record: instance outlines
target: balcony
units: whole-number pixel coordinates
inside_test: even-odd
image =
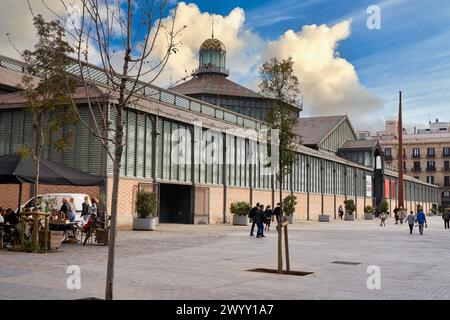
[[[442,157],[446,158],[450,158],[450,153],[442,153]]]
[[[388,161],[392,160],[393,159],[392,155],[385,155],[385,160]]]
[[[411,154],[412,158],[420,158],[420,154],[412,154],[412,156]]]
[[[426,167],[426,171],[431,172],[435,172],[436,171],[436,167]]]
[[[427,158],[435,158],[435,154],[434,153],[432,154],[427,154]]]
[[[450,172],[450,167],[442,167],[441,170],[443,172]]]
[[[421,172],[421,170],[422,172],[421,167],[414,167],[410,170],[413,172]]]

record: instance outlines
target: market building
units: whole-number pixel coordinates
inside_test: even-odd
[[[121,170],[118,225],[123,228],[131,228],[137,190],[143,189],[158,192],[160,222],[187,223],[231,223],[230,203],[237,201],[259,202],[268,205],[276,204],[278,197],[277,184],[273,175],[263,174],[267,144],[257,137],[268,128],[263,119],[270,101],[248,89],[227,82],[225,47],[210,39],[201,49],[198,77],[190,81],[219,77],[224,87],[216,86],[199,86],[197,91],[187,91],[193,84],[188,82],[168,90],[140,82],[133,103],[126,110],[125,148]],[[387,198],[392,210],[397,200],[397,173],[385,167],[380,144],[361,143],[347,116],[330,117],[299,118],[296,131],[304,143],[297,146],[296,160],[290,175],[285,178],[283,195],[294,194],[298,200],[294,220],[317,220],[319,215],[328,214],[336,220],[337,207],[347,199],[354,199],[356,206],[355,218],[364,218],[364,205],[377,205]],[[13,153],[22,145],[30,145],[33,137],[30,114],[25,110],[25,99],[19,87],[26,66],[20,61],[0,56],[0,155]],[[73,168],[106,178],[103,187],[71,187],[70,192],[82,192],[98,196],[108,207],[111,201],[112,177],[112,166],[102,145],[85,126],[77,125],[74,142],[66,151],[58,152],[48,145],[44,157]],[[437,200],[437,186],[405,175],[407,205],[411,210],[420,202],[428,212]],[[104,72],[96,66],[86,65],[94,86],[88,94],[96,96],[97,105],[114,123],[114,99],[106,95],[108,85]],[[14,186],[0,186],[0,206],[16,206],[18,188]],[[80,87],[74,95],[82,119],[90,124],[92,118],[86,105],[86,90]],[[211,100],[205,92],[213,87],[215,98],[237,100],[231,104]],[[67,192],[66,187],[42,186],[41,192]],[[75,76],[79,75],[78,64],[74,63],[68,70]],[[301,107],[293,106],[294,112],[300,112]],[[30,192],[30,185],[23,190]]]

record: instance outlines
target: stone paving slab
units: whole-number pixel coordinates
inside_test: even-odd
[[[388,219],[386,227],[379,227],[379,220],[367,221],[335,221],[330,223],[302,222],[289,226],[291,270],[315,272],[304,277],[252,272],[245,271],[256,268],[277,268],[276,250],[277,236],[275,229],[265,233],[267,238],[259,239],[249,236],[249,227],[222,225],[183,225],[161,224],[156,232],[119,231],[116,251],[115,288],[115,298],[122,299],[450,299],[450,230],[444,230],[442,219],[438,217],[429,217],[429,227],[421,237],[416,227],[413,235],[409,235],[408,225],[395,225],[392,219]],[[107,250],[106,246],[63,244],[58,251],[46,254],[17,253],[0,250],[0,299],[74,299],[104,296]],[[68,275],[65,271],[69,265],[78,265],[81,269],[81,290],[70,290],[65,286]],[[367,267],[372,265],[379,266],[381,271],[381,290],[368,290],[366,283],[368,276]],[[336,264],[332,261],[358,262],[358,265]]]

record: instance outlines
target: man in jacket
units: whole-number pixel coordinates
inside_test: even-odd
[[[277,221],[277,225],[276,229],[278,230],[278,224],[282,223],[282,217],[281,204],[279,203],[277,203],[277,205],[274,210],[273,213],[273,215],[275,215]]]
[[[260,205],[259,203],[256,203],[256,206],[250,209],[248,217],[252,220],[251,233],[250,231],[250,236],[254,236],[254,230],[256,222],[256,214],[259,209]]]
[[[425,227],[427,223],[425,214],[424,213],[422,209],[419,210],[417,214],[416,221],[418,223],[419,227],[419,231],[422,236],[423,234],[423,228],[425,224]]]
[[[410,211],[410,214],[407,216],[406,221],[407,221],[409,226],[410,233],[411,235],[414,227],[415,219],[415,217],[413,211]]]
[[[449,229],[450,228],[449,226],[450,216],[450,212],[449,210],[445,210],[442,215],[442,217],[444,221],[444,227],[445,229]]]
[[[265,214],[264,209],[264,205],[260,205],[259,209],[256,213],[256,217],[257,231],[257,238],[265,237],[263,233],[264,229]]]

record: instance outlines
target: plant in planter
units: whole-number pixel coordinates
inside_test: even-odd
[[[355,220],[354,219],[354,215],[353,214],[356,209],[356,207],[353,199],[344,200],[345,210],[344,220],[351,221]]]
[[[231,203],[230,207],[230,211],[233,215],[233,224],[236,225],[248,225],[249,221],[248,216],[249,210],[250,212],[251,207],[249,203],[244,201],[239,201],[241,202],[235,202]]]
[[[379,205],[378,209],[380,210],[377,210],[381,213],[386,213],[386,215],[389,211],[389,205],[385,198]]]
[[[133,230],[155,230],[156,224],[156,220],[155,218],[157,211],[158,202],[155,193],[144,191],[139,191],[137,194],[136,204],[136,208],[137,216],[133,218]]]
[[[283,200],[282,209],[283,207],[283,212],[286,217],[288,222],[291,223],[293,223],[293,215],[295,212],[295,208],[297,204],[296,197],[297,196],[291,195],[287,195]]]
[[[373,215],[374,211],[375,211],[373,207],[369,205],[368,205],[364,207],[365,219],[366,220],[373,220]]]

